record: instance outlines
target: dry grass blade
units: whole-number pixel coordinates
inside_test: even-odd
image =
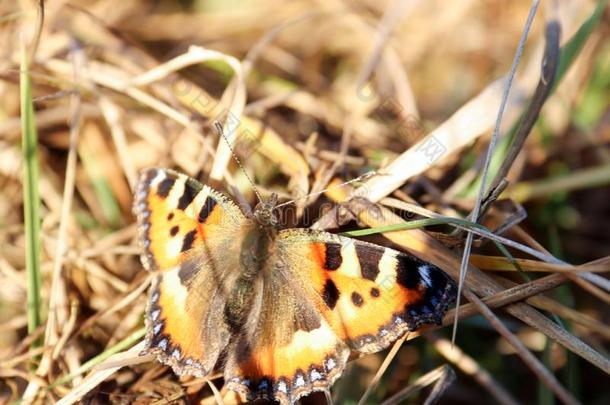
[[[559,41],[561,29],[558,21],[555,18],[547,23],[546,32],[545,50],[542,63],[542,70],[540,80],[529,105],[525,110],[525,116],[520,120],[519,125],[513,138],[509,149],[504,158],[500,167],[497,171],[493,180],[490,184],[488,194],[485,199],[489,199],[489,193],[496,188],[507,175],[515,161],[534,125],[546,100],[550,93],[555,83],[555,78],[559,64]],[[555,5],[551,5],[552,10]]]
[[[464,353],[460,348],[453,344],[448,340],[432,335],[430,338],[436,350],[464,373],[470,375],[490,393],[499,404],[508,405],[517,405],[518,403],[494,378],[490,373],[479,365],[476,360]],[[460,317],[464,313],[460,310]]]
[[[67,247],[68,227],[70,223],[76,173],[77,153],[77,144],[81,127],[80,122],[80,107],[81,101],[79,92],[74,92],[72,98],[72,110],[70,118],[70,136],[60,221],[57,239],[57,247],[54,259],[50,294],[48,308],[50,308],[45,330],[45,338],[44,343],[47,350],[37,370],[39,376],[46,376],[52,366],[54,355],[57,349],[53,347],[62,341],[66,341],[72,328],[65,329],[66,334],[60,338],[60,325],[69,326],[68,319],[68,306],[65,281],[62,273]],[[79,83],[82,74],[83,62],[82,51],[75,49],[73,53],[75,83]],[[36,383],[29,385],[25,392],[25,398],[34,398],[38,395],[38,391],[41,387]]]
[[[430,168],[430,164],[440,159],[438,163],[455,153],[488,131],[492,124],[492,119],[494,112],[492,106],[496,104],[501,95],[503,80],[497,80],[461,108],[446,121],[394,160],[387,166],[383,168],[383,175],[373,178],[366,182],[364,186],[368,189],[367,198],[375,202],[388,195],[402,185],[409,179],[422,173]]]
[[[99,101],[99,105],[103,115],[108,124],[113,139],[125,174],[132,190],[134,190],[136,179],[137,181],[137,172],[132,159],[128,152],[128,145],[126,139],[126,134],[120,123],[121,115],[120,108],[109,98],[100,94]]]
[[[577,266],[573,266],[568,264],[561,264],[549,263],[527,259],[515,259],[523,271],[532,272],[572,273],[573,274],[584,272],[594,273],[595,272],[610,272],[610,263],[607,262],[589,263]],[[514,264],[505,257],[476,255],[474,253],[470,258],[471,264],[482,269],[490,271],[515,271]]]
[[[116,354],[110,357],[102,363],[97,366],[79,385],[57,402],[57,405],[70,405],[80,401],[83,397],[107,378],[113,375],[122,367],[149,361],[153,358],[149,357],[143,357],[139,355],[144,347],[143,342],[136,345],[124,352]]]
[[[401,17],[413,7],[413,3],[396,0],[385,11],[378,28],[375,33],[375,41],[370,55],[358,73],[355,85],[355,93],[361,95],[366,82],[373,72],[380,60],[380,56],[383,52],[391,32],[398,23]],[[343,165],[350,146],[350,141],[355,124],[358,120],[358,117],[364,115],[366,107],[360,107],[362,104],[362,100],[356,99],[350,107],[350,115],[346,118],[342,134],[338,158],[333,164],[331,168],[326,174],[325,183],[331,180],[336,171]]]
[[[79,136],[81,129],[81,118],[80,114],[81,98],[79,92],[74,92],[72,98],[72,112],[70,118],[70,136],[62,203],[62,208],[57,238],[57,249],[55,253],[49,307],[55,309],[50,312],[47,322],[45,345],[50,345],[54,343],[57,324],[63,324],[67,319],[66,287],[62,275],[62,268],[67,250],[68,229],[71,219],[71,214],[74,196],[77,158],[77,148]],[[74,61],[74,82],[79,83],[81,79],[84,60],[83,50],[75,49],[73,53]]]
[[[610,326],[599,321],[587,315],[559,303],[546,297],[539,296],[528,299],[529,304],[539,309],[556,315],[564,319],[573,323],[576,327],[581,326],[583,330],[598,334],[606,339],[610,339]]]
[[[529,297],[526,302],[532,306],[541,310],[546,311],[559,316],[563,319],[585,326],[593,332],[598,333],[606,337],[610,337],[610,327],[592,318],[585,314],[570,308],[551,299],[541,295]],[[507,287],[511,290],[516,288],[520,285],[508,280],[499,278],[498,281],[503,285]],[[556,277],[561,277],[561,275],[553,275]]]
[[[404,342],[409,336],[408,332],[402,338],[397,340],[393,345],[390,351],[377,371],[372,381],[368,385],[366,390],[358,402],[358,405],[366,404],[369,397],[371,393],[380,381],[383,374],[389,366],[393,360],[398,351]]]
[[[593,284],[581,278],[576,274],[567,273],[567,275],[573,282],[599,299],[604,302],[608,305],[610,305],[610,295],[603,290],[597,287]]]
[[[553,193],[570,191],[606,185],[610,183],[610,164],[606,164],[598,166],[584,169],[573,172],[564,176],[548,179],[539,180],[534,182],[524,181],[516,184],[505,192],[505,196],[520,202],[530,201]]]
[[[91,61],[88,65],[89,78],[97,84],[125,94],[142,104],[186,127],[190,127],[191,123],[190,118],[147,93],[131,85],[129,77],[124,71],[112,65]],[[69,78],[71,70],[71,65],[62,60],[56,59],[45,61],[45,67],[57,75]]]
[[[429,218],[436,218],[454,226],[459,229],[464,230],[487,239],[518,250],[545,261],[550,261],[556,263],[560,263],[560,267],[575,268],[566,264],[561,264],[561,262],[545,251],[540,251],[516,242],[512,240],[491,232],[485,229],[481,226],[476,227],[477,224],[458,218],[446,217],[416,205],[391,198],[383,198],[380,202],[386,206],[398,208],[410,212]],[[514,262],[509,261],[509,262],[514,269]],[[364,235],[364,230],[360,232]]]
[[[229,94],[230,98],[224,99],[220,102],[227,107],[227,112],[223,125],[226,134],[232,145],[236,141],[243,109],[246,101],[246,93],[243,70],[240,62],[235,58],[219,52],[195,46],[191,46],[187,52],[151,70],[132,80],[132,84],[138,86],[147,85],[168,75],[173,72],[191,65],[213,60],[220,60],[226,62],[233,70],[236,77],[233,85],[229,86],[225,95]],[[223,179],[223,175],[231,158],[231,152],[229,146],[223,142],[218,142],[218,144],[213,167],[210,174],[211,178],[219,181]]]
[[[455,373],[449,366],[442,366],[425,374],[419,378],[413,383],[382,403],[382,405],[391,405],[400,403],[414,393],[431,384],[435,384],[435,388],[424,403],[427,404],[432,404],[437,402],[440,393],[455,380]]]
[[[516,302],[521,301],[557,287],[567,281],[567,276],[559,275],[551,275],[526,283],[517,285],[511,288],[490,296],[484,298],[482,302],[490,308],[498,308]],[[477,314],[478,310],[474,304],[471,303],[460,306],[459,311],[458,319],[462,319]],[[444,316],[443,325],[449,325],[453,323],[456,309],[450,311]]]
[[[90,318],[82,324],[79,331],[82,331],[86,329],[96,322],[117,312],[121,310],[130,304],[143,294],[143,293],[149,286],[152,280],[152,276],[149,275],[146,280],[140,283],[134,290],[130,292],[121,299],[107,309],[103,311],[99,312],[94,316]]]
[[[158,79],[174,71],[185,67],[194,64],[216,59],[226,62],[235,71],[235,79],[229,85],[221,100],[221,105],[228,105],[225,117],[219,117],[224,121],[223,127],[228,143],[219,140],[210,176],[212,180],[221,181],[224,177],[224,173],[232,155],[231,148],[237,142],[242,113],[246,102],[246,94],[243,69],[240,62],[231,57],[212,50],[191,46],[186,54],[182,55],[135,79],[134,83],[142,85]]]

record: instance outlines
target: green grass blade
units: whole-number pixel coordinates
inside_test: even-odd
[[[91,182],[95,194],[100,204],[101,209],[108,226],[112,229],[117,229],[121,224],[121,213],[119,205],[114,195],[113,191],[102,170],[100,160],[95,151],[91,149],[87,143],[81,143],[79,146],[79,153],[82,164]]]
[[[23,195],[24,217],[26,244],[27,301],[28,327],[28,332],[32,333],[41,323],[41,276],[40,243],[40,225],[41,221],[40,208],[40,199],[38,186],[39,178],[38,140],[32,96],[31,84],[27,54],[22,50],[20,82],[23,165]]]
[[[440,217],[438,218],[428,218],[390,225],[344,232],[340,235],[351,237],[364,236],[374,234],[397,231],[421,228],[426,226],[441,225],[461,226],[467,229],[478,229],[492,233],[485,226],[464,219],[447,217]],[[493,239],[492,242],[497,248],[513,265],[517,271],[524,275],[525,273],[514,257],[503,244]],[[530,281],[528,278],[526,281]]]
[[[604,10],[609,0],[600,0],[592,14],[579,28],[572,38],[566,43],[562,49],[555,86],[556,87],[583,48],[587,40],[590,36],[594,29],[598,24],[603,15]]]
[[[418,220],[414,220],[402,223],[365,229],[344,232],[340,235],[351,237],[355,237],[397,231],[415,229],[428,226],[441,225],[456,225],[471,228],[476,228],[488,231],[484,226],[464,219],[447,217],[440,217],[438,218],[427,218]]]
[[[128,349],[144,337],[146,330],[145,328],[141,328],[132,333],[132,334],[108,349],[81,365],[79,368],[70,374],[64,376],[55,381],[50,387],[53,387],[67,383],[76,377],[83,374],[104,361],[113,355]]]
[[[585,22],[580,26],[578,30],[568,42],[562,47],[554,85],[551,93],[555,90],[565,75],[567,71],[581,51],[594,29],[598,24],[602,16],[608,0],[600,0],[593,12]],[[512,140],[518,128],[521,116],[511,127],[507,134],[499,142],[491,162],[489,170],[490,175],[489,178],[493,178],[502,164]],[[478,176],[475,181],[469,184],[458,196],[464,198],[473,198],[480,188],[481,176]]]

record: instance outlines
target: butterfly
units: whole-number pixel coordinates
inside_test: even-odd
[[[154,276],[145,316],[146,332],[144,353],[155,355],[178,375],[208,376],[212,371],[223,370],[226,386],[249,400],[267,399],[290,405],[313,391],[328,391],[344,370],[350,352],[372,353],[384,349],[397,339],[425,324],[438,324],[456,295],[455,283],[440,269],[415,257],[392,249],[326,232],[307,229],[280,229],[274,201],[260,202],[251,214],[246,214],[227,197],[189,177],[167,169],[147,169],[141,175],[134,197],[134,212],[137,217],[143,264]]]

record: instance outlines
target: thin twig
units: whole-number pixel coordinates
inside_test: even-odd
[[[554,274],[537,279],[528,283],[520,284],[490,296],[483,298],[483,302],[490,308],[497,308],[535,296],[563,284],[567,281],[567,276],[560,274]],[[459,319],[463,319],[474,315],[478,313],[477,309],[474,304],[470,303],[459,307],[459,311],[455,309],[448,311],[443,320],[443,325],[451,325],[455,319],[455,313],[459,312]]]
[[[417,379],[416,381],[383,402],[382,405],[390,405],[399,404],[411,395],[425,387],[436,382],[441,389],[446,389],[455,379],[455,374],[451,367],[445,365],[437,368],[425,374]],[[428,400],[424,404],[430,404]],[[434,396],[431,394],[428,399]],[[438,398],[438,394],[434,397]]]
[[[536,121],[543,106],[553,87],[559,63],[559,57],[560,51],[559,44],[561,29],[558,21],[553,20],[546,24],[545,38],[546,39],[540,79],[529,106],[525,110],[525,114],[519,125],[508,151],[490,186],[489,190],[495,189],[507,175],[514,162],[522,148]]]
[[[387,369],[398,352],[398,351],[404,342],[408,337],[410,333],[406,333],[403,337],[398,340],[393,344],[392,348],[385,358],[383,362],[377,371],[371,382],[369,383],[365,392],[359,400],[358,405],[364,405],[374,388],[376,387],[384,373]]]
[[[506,389],[495,380],[492,374],[482,367],[471,357],[456,346],[452,346],[451,342],[434,334],[430,334],[428,337],[432,342],[436,350],[443,356],[452,363],[464,373],[468,374],[489,392],[499,404],[508,405],[517,405],[519,404],[509,393]]]

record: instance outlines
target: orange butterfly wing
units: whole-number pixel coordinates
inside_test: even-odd
[[[147,332],[146,337],[146,352],[156,354],[163,363],[171,365],[178,375],[186,372],[196,375],[204,375],[210,372],[231,336],[218,309],[224,307],[228,291],[235,274],[229,270],[236,268],[235,255],[227,255],[228,251],[238,251],[239,243],[234,236],[245,218],[235,205],[220,194],[183,175],[165,169],[147,169],[141,176],[136,192],[134,211],[138,219],[141,243],[144,247],[143,262],[147,269],[159,273],[154,279],[146,315]]]
[[[350,349],[366,352],[380,351],[408,331],[429,323],[439,323],[448,306],[455,297],[455,285],[440,269],[398,251],[328,233],[302,229],[289,229],[278,232],[275,252],[268,258],[269,268],[263,281],[263,292],[260,298],[260,317],[252,321],[256,324],[250,331],[246,331],[230,349],[225,374],[229,388],[243,393],[250,400],[261,398],[275,399],[284,404],[294,403],[299,397],[318,390],[328,390],[344,369]]]
[[[241,393],[250,401],[261,399],[277,400],[282,404],[294,404],[300,397],[315,391],[326,391],[343,372],[350,350],[335,334],[330,326],[313,305],[307,301],[295,279],[290,279],[290,272],[280,266],[266,268],[262,283],[261,293],[257,300],[258,306],[253,309],[251,323],[244,328],[229,347],[224,376],[228,388]],[[273,257],[268,262],[273,263]]]
[[[305,287],[308,297],[316,306],[337,336],[348,344],[351,349],[363,352],[378,352],[409,331],[413,331],[425,324],[439,324],[448,307],[455,300],[456,290],[455,283],[441,270],[410,255],[385,247],[324,232],[302,229],[290,229],[279,232],[278,245],[282,247],[282,256],[288,268],[293,269],[293,276]]]
[[[136,191],[134,210],[138,220],[141,243],[145,248],[144,264],[148,270],[166,270],[184,261],[188,255],[203,248],[211,253],[223,248],[222,244],[236,231],[246,219],[236,205],[221,194],[184,175],[165,169],[148,169],[142,173]]]

